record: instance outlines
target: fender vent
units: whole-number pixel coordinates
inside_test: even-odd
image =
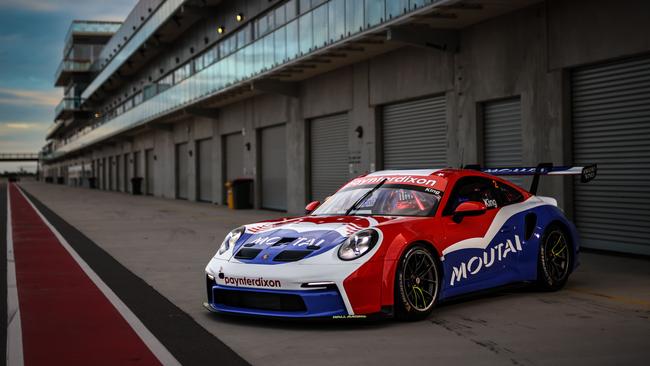
[[[242,248],[235,256],[236,259],[249,259],[247,260],[254,259],[262,250],[263,249],[258,249]]]
[[[529,240],[533,233],[537,223],[537,218],[536,214],[532,213],[530,213],[525,216],[525,240]]]
[[[274,257],[274,261],[287,262],[297,261],[304,258],[305,257],[311,253],[312,253],[312,251],[304,250],[284,250]]]

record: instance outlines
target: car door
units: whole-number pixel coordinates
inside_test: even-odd
[[[503,215],[499,215],[501,208],[499,204],[500,200],[495,181],[488,178],[477,176],[470,176],[459,179],[454,186],[443,210],[441,220],[443,235],[442,239],[443,253],[443,266],[445,273],[445,282],[443,288],[443,295],[452,296],[501,285],[512,281],[517,266],[517,242],[506,237],[510,234],[511,227],[509,222],[503,220]],[[467,201],[481,202],[487,207],[484,213],[472,216],[466,216],[459,220],[454,218],[454,211],[459,204]]]

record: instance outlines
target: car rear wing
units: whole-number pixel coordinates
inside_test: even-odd
[[[469,165],[464,167],[467,169],[472,169],[481,171],[485,173],[497,176],[533,176],[533,180],[529,192],[535,195],[538,188],[540,176],[547,175],[580,175],[580,179],[582,183],[586,183],[594,179],[597,174],[597,165],[593,164],[584,166],[555,166],[551,163],[541,163],[535,167],[510,167],[496,168],[480,167],[480,165]]]

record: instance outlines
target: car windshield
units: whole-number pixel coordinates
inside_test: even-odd
[[[378,188],[374,185],[355,186],[342,189],[328,199],[314,211],[312,215],[344,215],[357,203],[354,209],[349,212],[350,215],[404,216],[429,216],[434,215],[443,192],[430,188],[410,185],[384,184]],[[374,188],[376,188],[371,194],[364,198],[362,197]]]

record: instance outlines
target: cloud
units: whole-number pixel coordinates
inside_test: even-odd
[[[23,106],[45,106],[54,107],[62,100],[61,91],[56,89],[47,91],[6,88],[0,87],[0,104],[4,105]]]
[[[0,122],[0,137],[9,137],[23,135],[27,134],[30,135],[35,132],[39,134],[40,137],[43,137],[42,134],[43,131],[47,130],[49,123],[45,122],[23,121],[11,121],[9,122]]]
[[[108,1],[78,0],[2,0],[0,3],[0,9],[4,8],[35,12],[50,13],[56,12],[63,13],[61,12],[71,13],[76,17],[81,17],[99,20],[123,20],[128,12],[135,6],[136,0],[112,0]]]

